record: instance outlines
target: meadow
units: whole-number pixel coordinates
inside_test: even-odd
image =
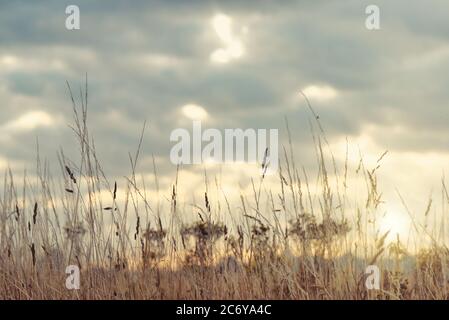
[[[169,193],[156,199],[147,192],[151,183],[153,189],[158,189],[158,173],[154,165],[154,181],[145,181],[139,174],[138,165],[143,143],[143,130],[135,153],[129,155],[131,171],[119,182],[108,179],[97,154],[94,141],[88,130],[88,96],[86,87],[77,99],[71,94],[73,121],[71,128],[78,142],[79,155],[78,159],[68,159],[62,150],[58,153],[60,174],[52,176],[50,164],[37,155],[35,179],[14,175],[10,169],[5,172],[0,204],[0,299],[390,299],[448,299],[449,253],[443,241],[439,240],[436,233],[415,223],[415,234],[427,239],[428,245],[417,250],[409,248],[399,237],[389,240],[389,231],[381,232],[376,223],[382,201],[382,193],[378,188],[378,170],[387,153],[379,155],[378,165],[366,169],[362,156],[357,168],[350,168],[347,162],[340,168],[335,161],[318,118],[311,108],[316,131],[312,132],[316,147],[316,175],[310,174],[295,162],[291,143],[281,150],[276,190],[266,189],[264,174],[253,178],[253,194],[242,194],[238,200],[229,201],[219,185],[215,187],[221,194],[221,203],[209,187],[200,191],[204,198],[193,205],[195,215],[186,223],[178,191],[178,173],[184,169],[179,166]],[[350,172],[361,176],[366,187],[363,200],[354,206],[348,192],[348,176]],[[67,290],[65,268],[70,265],[79,266],[81,279],[79,290]],[[381,270],[380,289],[367,289],[365,268],[374,264]],[[320,185],[318,196],[309,189],[312,179]],[[443,199],[447,204],[448,198],[444,182],[442,188]],[[222,219],[223,210],[229,218]],[[261,172],[267,169],[262,162]]]

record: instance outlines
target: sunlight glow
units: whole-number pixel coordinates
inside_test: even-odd
[[[0,169],[3,170],[7,168],[8,168],[8,163],[7,159],[3,158],[5,157],[0,156]]]
[[[411,225],[411,221],[405,214],[397,212],[391,211],[393,212],[387,212],[385,216],[380,219],[380,227],[379,229],[381,233],[386,233],[384,232],[390,231],[389,236],[388,234],[387,240],[394,241],[399,234],[400,239],[403,240],[407,237],[410,230]]]
[[[211,53],[210,58],[211,61],[217,63],[227,63],[233,60],[241,57],[244,53],[244,49],[243,44],[240,39],[235,36],[232,29],[232,20],[229,16],[222,14],[217,14],[212,20],[212,25],[218,37],[221,41],[223,43],[224,47],[217,49]],[[243,27],[243,34],[247,33],[247,27]]]
[[[5,56],[0,57],[0,65],[2,65],[6,67],[16,67],[18,64],[18,59],[14,56],[5,55]]]
[[[208,115],[207,111],[202,107],[198,105],[194,104],[187,104],[182,107],[182,111],[183,115],[192,120],[203,120],[207,119]]]
[[[55,119],[49,114],[45,112],[41,111],[32,111],[22,115],[18,118],[10,121],[5,124],[2,129],[8,132],[9,131],[17,132],[30,131],[35,129],[39,127],[47,127],[51,126],[55,124]]]
[[[302,90],[307,97],[312,100],[323,101],[330,100],[336,97],[337,96],[337,92],[333,87],[325,85],[326,86],[309,85],[311,86],[308,86]]]
[[[222,14],[218,14],[213,18],[212,23],[214,28],[218,36],[223,42],[227,43],[231,43],[233,40],[232,32],[231,30],[232,20],[229,16]]]

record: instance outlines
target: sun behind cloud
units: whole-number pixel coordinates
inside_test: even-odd
[[[233,60],[241,57],[245,52],[243,44],[240,38],[235,35],[232,28],[233,22],[232,18],[224,14],[218,14],[213,17],[212,22],[212,26],[216,34],[223,44],[223,47],[217,49],[212,52],[210,56],[210,60],[215,63],[227,63]],[[242,29],[247,31],[247,28]]]
[[[202,107],[196,104],[187,104],[183,106],[181,110],[183,115],[188,118],[192,120],[206,120],[208,117],[208,112]]]

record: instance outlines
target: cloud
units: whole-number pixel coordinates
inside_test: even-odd
[[[198,105],[194,104],[187,104],[182,107],[182,114],[186,117],[192,120],[205,120],[208,118],[208,114],[206,110],[202,107]]]
[[[25,72],[48,71],[52,70],[60,72],[64,72],[65,66],[62,60],[58,59],[39,58],[37,59],[30,56],[26,57],[15,55],[0,55],[0,64],[1,72],[11,72],[18,71]]]
[[[221,41],[224,46],[215,50],[211,53],[210,58],[211,61],[217,63],[227,63],[235,59],[239,58],[244,54],[245,50],[241,39],[236,36],[235,35],[232,28],[233,22],[232,18],[224,14],[218,14],[213,17],[212,22],[213,29],[215,30],[216,34]],[[248,32],[246,28],[243,28],[244,32]]]
[[[313,100],[322,101],[331,100],[338,96],[337,95],[337,90],[336,90],[330,86],[323,86],[311,85],[306,87],[301,91],[308,97],[306,98]]]
[[[20,132],[24,132],[31,131],[37,128],[44,127],[50,127],[54,126],[57,122],[55,118],[49,114],[43,111],[31,111],[24,114],[13,120],[8,121],[4,125],[0,127],[4,132],[13,133]]]

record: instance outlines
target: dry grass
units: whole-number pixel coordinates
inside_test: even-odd
[[[432,241],[429,247],[413,254],[398,240],[387,244],[387,234],[380,234],[375,222],[382,201],[377,182],[378,165],[373,169],[365,169],[362,157],[355,172],[364,178],[367,194],[364,203],[350,207],[347,192],[348,162],[344,163],[343,174],[339,174],[333,155],[328,151],[328,144],[320,124],[315,138],[320,195],[312,195],[306,170],[296,167],[291,144],[285,149],[279,174],[279,193],[266,188],[264,175],[253,182],[254,195],[242,195],[238,204],[226,202],[225,206],[233,223],[225,222],[216,211],[222,206],[215,204],[206,190],[203,204],[194,204],[198,215],[189,224],[181,222],[183,213],[179,200],[177,175],[165,208],[158,199],[149,199],[145,181],[136,174],[143,133],[136,154],[130,155],[131,173],[125,178],[119,191],[117,183],[108,180],[96,155],[94,143],[87,126],[87,87],[80,96],[78,105],[72,94],[74,124],[72,128],[79,142],[80,159],[67,159],[61,150],[59,157],[63,180],[52,178],[48,164],[37,160],[37,181],[33,183],[25,175],[19,188],[11,171],[6,172],[0,203],[0,299],[447,299],[449,254],[446,246],[435,240],[432,234],[426,234]],[[365,285],[365,266],[377,264],[382,269],[381,290],[366,290]],[[65,289],[65,267],[77,264],[81,270],[81,290]],[[154,187],[159,191],[156,169]],[[120,191],[124,202],[117,200]],[[331,176],[337,182],[331,186]]]

